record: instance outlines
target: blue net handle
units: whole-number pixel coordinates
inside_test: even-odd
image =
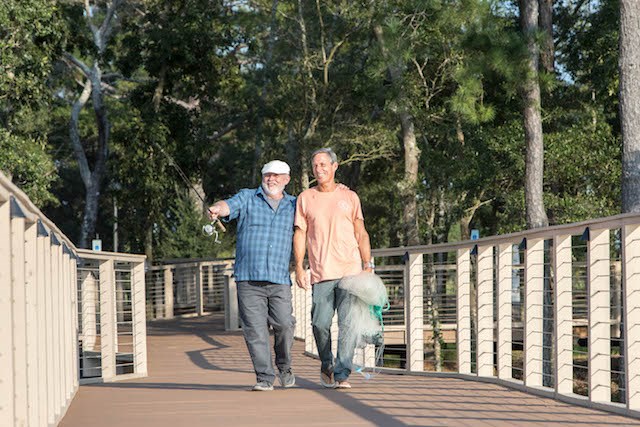
[[[384,306],[370,305],[369,307],[371,315],[375,318],[379,320],[382,330],[384,332],[383,313],[389,310],[390,308],[390,302],[389,304],[388,300]]]

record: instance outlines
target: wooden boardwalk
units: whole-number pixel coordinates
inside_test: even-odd
[[[295,426],[565,426],[640,426],[640,421],[539,397],[491,384],[455,379],[380,374],[367,381],[356,373],[352,377],[352,390],[329,390],[319,386],[319,361],[304,356],[302,343],[296,342],[294,349],[295,357],[293,366],[297,377],[297,386],[290,389],[277,388],[272,392],[251,392],[247,390],[256,382],[241,334],[222,331],[220,315],[158,322],[149,325],[148,340],[149,376],[143,379],[81,387],[60,425],[67,427],[139,427],[188,426],[192,427]]]

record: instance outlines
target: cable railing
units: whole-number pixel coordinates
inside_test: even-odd
[[[214,312],[231,312],[224,307],[235,307],[235,316],[228,316],[227,327],[231,329],[237,329],[239,325],[237,318],[237,298],[235,292],[235,283],[232,276],[233,272],[233,260],[228,259],[214,260],[203,260],[181,259],[165,261],[161,264],[150,267],[147,272],[146,311],[148,320],[169,319],[180,316],[198,316]]]
[[[62,418],[82,382],[110,381],[146,375],[146,321],[144,307],[144,256],[80,250],[6,177],[0,172],[0,426],[55,426]]]
[[[638,417],[640,413],[640,270],[640,214],[626,214],[611,217],[461,242],[374,250],[378,274],[386,285],[390,299],[390,309],[383,315],[385,345],[382,360],[373,360],[376,348],[367,348],[355,360],[365,366],[405,373],[453,376],[496,383],[569,402]],[[294,287],[294,313],[297,318],[296,337],[305,341],[306,353],[317,356],[310,324],[311,294]]]

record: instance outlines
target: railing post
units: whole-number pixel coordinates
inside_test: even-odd
[[[54,306],[55,302],[53,286],[55,282],[54,275],[53,245],[51,233],[44,238],[44,269],[49,279],[44,287],[46,304],[45,307],[45,323],[49,329],[45,334],[45,342],[46,350],[43,356],[46,360],[46,377],[47,391],[46,395],[47,407],[47,420],[48,424],[53,424],[55,420],[55,391],[54,376],[56,371],[55,362],[55,349],[54,336],[55,326]]]
[[[540,239],[527,240],[527,246],[525,258],[525,317],[524,358],[524,382],[526,386],[533,387],[542,386],[543,363],[543,310],[544,262],[544,240]]]
[[[62,285],[61,289],[62,295],[62,302],[61,306],[62,314],[62,342],[63,346],[62,359],[63,365],[60,374],[64,376],[62,383],[63,387],[63,403],[65,408],[69,404],[72,396],[72,377],[76,375],[72,370],[74,352],[72,351],[74,338],[72,327],[73,322],[70,285],[71,281],[71,273],[68,258],[66,243],[61,246],[61,255],[60,253],[62,276]]]
[[[312,302],[312,289],[308,289],[304,294],[304,305],[305,327],[305,352],[312,354],[317,355],[317,349],[313,332],[311,312]],[[307,282],[312,286],[310,278],[310,270],[305,270],[305,274],[307,275]]]
[[[10,285],[12,289],[13,313],[11,324],[13,324],[13,391],[14,419],[10,425],[28,425],[27,367],[26,358],[27,335],[26,322],[25,261],[25,219],[22,213],[18,215],[12,211],[10,240],[12,256],[11,277]]]
[[[572,309],[572,268],[571,235],[560,235],[554,237],[553,252],[554,286],[555,306],[555,341],[556,345],[555,368],[555,385],[557,393],[566,395],[573,392],[573,337],[572,322],[573,318]]]
[[[62,312],[61,307],[62,303],[61,288],[61,259],[60,255],[62,250],[60,243],[54,232],[52,233],[50,259],[51,257],[51,283],[52,317],[51,330],[53,359],[52,372],[51,376],[53,385],[53,392],[52,396],[53,400],[54,419],[57,420],[63,404],[63,397],[62,382],[60,378],[60,373],[62,370],[62,354],[63,350],[62,339]]]
[[[225,330],[231,331],[240,329],[238,318],[239,313],[238,308],[237,285],[234,278],[230,274],[225,274],[224,279],[225,324]]]
[[[27,368],[27,388],[29,419],[30,425],[40,425],[39,413],[40,405],[40,397],[39,388],[42,383],[39,368],[38,358],[40,357],[38,345],[38,332],[37,279],[38,272],[37,267],[37,234],[38,222],[31,222],[26,225],[25,236],[25,278],[26,300],[26,346]]]
[[[75,255],[70,254],[68,261],[71,275],[70,284],[72,311],[72,322],[73,328],[71,336],[72,346],[74,353],[72,364],[72,393],[78,388],[79,382],[79,364],[78,325],[78,314],[77,310],[78,304],[77,285],[78,281],[77,274],[77,259]]]
[[[622,228],[622,260],[624,299],[623,305],[624,309],[624,338],[625,352],[626,404],[628,409],[634,411],[640,411],[640,356],[640,308],[640,225],[627,225]]]
[[[467,248],[457,250],[457,344],[458,366],[458,372],[462,374],[471,374],[471,321],[470,290],[471,292],[470,277],[471,268],[470,261],[470,250]]]
[[[0,338],[0,379],[0,396],[8,396],[10,400],[0,400],[0,425],[9,426],[14,425],[14,408],[13,404],[14,382],[13,376],[14,368],[13,345],[12,293],[12,287],[4,284],[11,283],[12,273],[12,262],[11,239],[0,238],[0,292]],[[10,201],[1,201],[0,206],[0,236],[11,236]]]
[[[513,378],[512,367],[512,306],[513,254],[513,245],[509,243],[498,245],[497,264],[497,293],[496,297],[497,305],[497,324],[498,328],[497,339],[497,374],[500,379],[509,379]]]
[[[37,243],[37,251],[36,262],[37,266],[36,283],[37,329],[38,355],[37,360],[39,377],[38,398],[39,406],[38,413],[39,425],[48,425],[48,393],[47,384],[48,372],[47,363],[49,350],[47,346],[47,338],[48,332],[46,329],[48,324],[46,317],[49,301],[46,297],[46,288],[48,285],[47,276],[48,278],[47,262],[48,252],[46,249],[49,244],[48,234],[42,225],[38,223]]]
[[[587,255],[587,277],[589,301],[589,396],[591,401],[598,402],[611,402],[611,365],[610,346],[611,342],[610,319],[610,240],[608,228],[598,230],[590,230]]]
[[[164,269],[164,317],[167,319],[172,319],[174,316],[174,297],[173,274],[173,269],[169,266],[165,266]]]
[[[115,303],[115,291],[114,280],[115,276],[114,267],[114,263],[112,259],[106,260],[100,262],[99,270],[100,292],[100,312],[101,334],[101,355],[102,377],[104,381],[111,381],[116,375],[116,351],[117,337]]]
[[[487,377],[494,376],[494,354],[493,350],[494,336],[494,331],[493,290],[493,246],[483,246],[478,248],[477,275],[477,311],[478,315],[477,354],[477,375]]]
[[[132,278],[131,282],[132,304],[132,316],[134,355],[134,372],[139,375],[147,375],[146,317],[145,296],[145,271],[144,262],[139,262],[132,265]]]
[[[202,316],[204,311],[203,308],[203,280],[202,267],[200,263],[198,262],[195,267],[196,271],[195,272],[195,293],[196,291],[195,300],[196,300],[195,305],[195,311],[197,316]]]
[[[424,334],[423,289],[424,285],[423,274],[423,254],[410,254],[405,265],[405,278],[404,282],[405,290],[405,323],[407,328],[406,357],[406,370],[413,372],[419,372],[424,371]]]

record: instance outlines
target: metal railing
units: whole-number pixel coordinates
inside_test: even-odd
[[[110,381],[126,377],[146,375],[146,322],[144,308],[144,256],[90,252],[79,249],[6,177],[0,172],[0,426],[42,426],[55,425],[61,420],[77,391],[79,383],[86,381]]]
[[[237,300],[235,292],[235,282],[233,278],[233,260],[224,259],[222,260],[172,260],[162,264],[150,267],[147,272],[146,312],[148,320],[169,319],[179,316],[198,316],[214,312],[226,312],[226,329],[235,329],[239,328],[237,313]],[[233,311],[235,316],[228,315]],[[232,306],[232,310],[224,308]]]
[[[414,374],[450,376],[493,382],[565,401],[633,416],[640,416],[640,215],[628,214],[465,242],[374,250],[378,272],[387,286],[391,307],[385,314],[385,352],[379,368]],[[311,294],[294,287],[294,313],[297,319],[296,337],[305,341],[305,350],[312,355],[317,355],[310,323]],[[372,366],[374,349],[368,348],[360,361],[366,366]]]
[[[77,288],[78,344],[79,362],[78,373],[81,384],[102,381],[106,382],[146,376],[147,370],[145,288],[145,256],[105,252],[97,252],[78,249],[77,253],[79,257],[77,272]]]

